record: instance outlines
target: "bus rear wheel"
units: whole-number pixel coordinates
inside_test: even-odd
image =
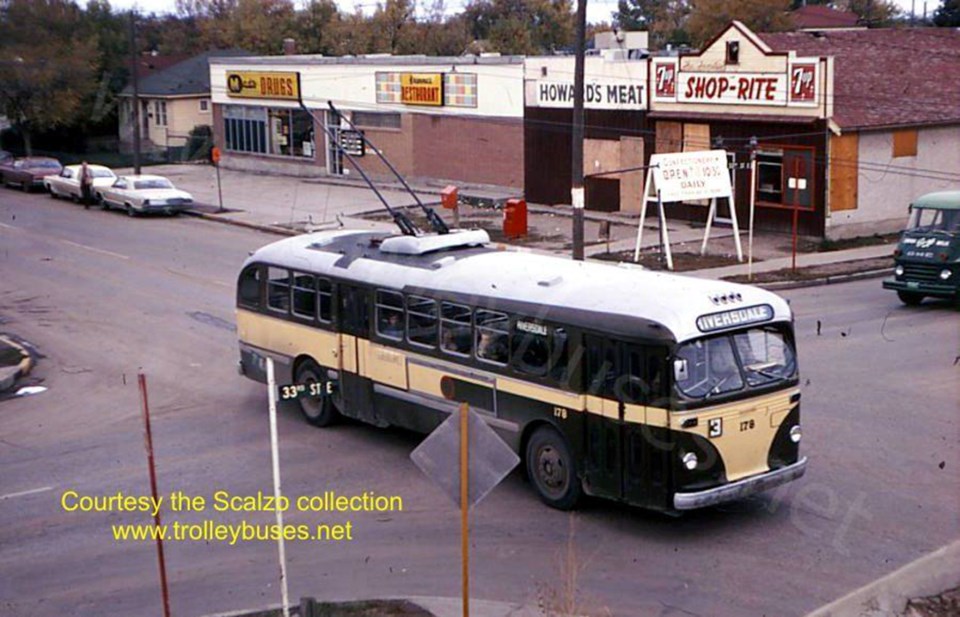
[[[537,428],[528,441],[525,454],[527,473],[535,489],[543,502],[552,507],[563,510],[573,509],[582,496],[582,487],[570,449],[562,435],[552,427],[542,426]]]
[[[305,360],[298,365],[294,377],[295,383],[305,385],[309,393],[311,384],[319,384],[321,394],[315,397],[307,396],[302,396],[298,398],[301,412],[308,423],[318,427],[327,427],[336,421],[338,413],[333,403],[332,397],[327,391],[326,385],[329,381],[325,370],[320,367],[312,360]]]
[[[911,306],[915,306],[920,304],[924,298],[924,295],[918,293],[906,291],[897,291],[898,298],[905,304]]]

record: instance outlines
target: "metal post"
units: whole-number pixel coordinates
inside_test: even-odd
[[[141,173],[140,156],[141,144],[140,121],[139,82],[138,70],[139,60],[136,43],[136,12],[130,11],[130,43],[132,82],[133,91],[132,110],[133,132],[133,159],[134,173],[138,175]]]
[[[571,197],[573,209],[573,228],[572,232],[573,248],[573,260],[584,260],[584,190],[583,157],[584,89],[584,57],[586,18],[586,0],[579,0],[577,12],[574,88],[574,97],[572,127],[572,155],[571,162],[572,168]]]
[[[794,157],[794,172],[793,176],[794,186],[793,212],[792,223],[792,270],[795,274],[797,266],[796,262],[797,258],[798,232],[799,198],[799,157]]]
[[[147,392],[145,375],[142,371],[138,373],[138,382],[141,398],[141,406],[144,425],[144,441],[148,464],[151,490],[154,503],[158,503],[158,495],[155,468]],[[164,557],[162,537],[157,533],[156,541],[164,617],[170,617],[169,597]],[[161,529],[161,517],[158,509],[154,516],[154,525],[156,529]]]
[[[750,166],[749,219],[748,260],[748,281],[752,281],[753,248],[755,208],[756,198],[756,146],[752,138],[750,153]]]
[[[222,195],[221,177],[219,167],[219,162],[215,163],[217,181],[218,195],[218,204],[219,202],[218,212],[222,212],[224,211]]]
[[[282,493],[281,486],[279,464],[278,439],[276,414],[277,400],[273,359],[267,358],[269,415],[271,446],[271,453],[275,502],[279,504]],[[278,536],[278,551],[280,574],[282,609],[284,617],[290,617],[288,587],[285,560],[285,547],[283,533],[283,515],[282,510],[278,508],[276,512],[277,527],[279,531]]]
[[[469,408],[466,403],[461,403],[460,408],[460,497],[461,523],[462,580],[462,617],[469,617],[469,532],[468,517],[469,503],[468,466],[469,462],[468,449],[468,420]]]

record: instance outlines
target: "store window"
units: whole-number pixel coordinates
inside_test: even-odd
[[[359,127],[370,128],[382,128],[401,129],[401,117],[399,113],[369,112],[364,112],[354,111],[352,114],[352,120],[353,124]]]
[[[312,117],[305,110],[249,107],[241,106],[224,106],[224,131],[227,150],[283,156],[312,158],[315,153],[314,135]]]
[[[810,148],[794,147],[765,147],[757,151],[757,201],[762,205],[806,209],[812,209],[814,205],[813,193],[814,183],[814,150]]]
[[[783,150],[767,150],[757,152],[757,199],[766,202],[783,203]]]
[[[209,99],[201,99],[199,102],[199,108],[200,112],[204,113],[209,112],[209,106],[210,102]]]

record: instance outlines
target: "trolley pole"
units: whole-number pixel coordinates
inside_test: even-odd
[[[584,257],[584,199],[583,146],[584,104],[584,61],[586,10],[586,0],[579,0],[577,9],[575,73],[574,78],[574,97],[572,127],[572,170],[571,198],[573,209],[573,228],[572,232],[573,250],[573,259],[582,261]]]
[[[141,370],[138,374],[138,384],[141,397],[141,406],[144,425],[144,441],[147,458],[152,496],[155,504],[159,502],[156,478],[149,410],[145,375]],[[158,533],[156,541],[164,617],[170,617],[170,611],[169,598],[162,539]],[[154,525],[158,530],[161,526],[159,508],[154,516]]]

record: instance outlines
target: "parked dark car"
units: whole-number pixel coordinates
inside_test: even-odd
[[[11,159],[0,163],[0,183],[9,186],[19,185],[24,191],[29,191],[35,188],[42,189],[44,185],[44,177],[59,174],[63,167],[56,159],[44,157],[26,157]]]
[[[4,163],[4,162],[13,158],[13,154],[9,152],[4,150],[0,150],[0,164]]]

